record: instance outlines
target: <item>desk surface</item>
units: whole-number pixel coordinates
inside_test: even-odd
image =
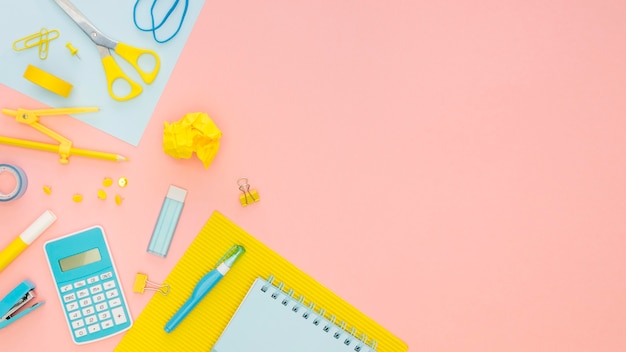
[[[18,165],[27,172],[30,187],[21,199],[0,205],[0,246],[4,246],[47,208],[58,214],[58,221],[0,275],[2,295],[26,277],[37,283],[38,299],[48,302],[32,315],[0,332],[4,350],[60,350],[111,351],[120,337],[76,348],[71,344],[41,246],[47,240],[91,225],[101,225],[107,232],[133,314],[136,318],[151,297],[131,292],[135,272],[145,272],[157,283],[167,275],[214,209],[222,213],[406,341],[412,351],[623,351],[626,298],[626,227],[625,90],[626,84],[625,3],[587,0],[573,4],[563,1],[535,2],[489,1],[473,6],[451,1],[425,2],[334,1],[206,2],[139,146],[135,148],[68,117],[47,120],[46,125],[71,138],[76,146],[117,152],[129,156],[132,162],[119,164],[76,157],[67,165],[58,164],[55,154],[0,146],[0,162]],[[224,133],[219,154],[207,170],[198,159],[176,160],[162,153],[162,124],[198,110],[209,114]],[[162,260],[145,252],[163,198],[170,183],[188,189],[188,198],[168,257]],[[121,206],[95,198],[103,177],[128,177],[128,187],[108,191],[126,198]],[[40,108],[39,102],[0,86],[0,107]],[[261,202],[242,209],[236,179],[246,175],[262,197]],[[5,117],[0,119],[1,135],[46,140]],[[86,195],[82,203],[71,202],[74,192]],[[43,185],[52,186],[52,195],[43,194]]]

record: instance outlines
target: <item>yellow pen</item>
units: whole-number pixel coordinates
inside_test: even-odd
[[[56,220],[56,215],[48,209],[38,218],[23,232],[16,238],[4,249],[0,253],[0,273],[7,266],[34,241]]]

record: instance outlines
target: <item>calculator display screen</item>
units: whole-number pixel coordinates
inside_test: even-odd
[[[60,266],[62,271],[64,272],[97,262],[101,260],[101,256],[100,252],[97,247],[93,249],[88,250],[60,260],[59,261]]]

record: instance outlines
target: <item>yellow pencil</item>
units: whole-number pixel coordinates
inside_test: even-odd
[[[8,137],[0,136],[0,144],[4,144],[26,148],[59,153],[59,145],[38,142]],[[129,161],[129,159],[121,155],[103,152],[82,149],[71,147],[69,155],[74,155],[118,162],[123,161]]]

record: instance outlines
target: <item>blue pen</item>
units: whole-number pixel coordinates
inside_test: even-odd
[[[240,256],[245,253],[245,249],[240,244],[232,247],[218,263],[217,267],[202,277],[196,285],[191,295],[184,304],[167,323],[164,328],[167,333],[172,332],[179,324],[221,279],[225,275]]]

